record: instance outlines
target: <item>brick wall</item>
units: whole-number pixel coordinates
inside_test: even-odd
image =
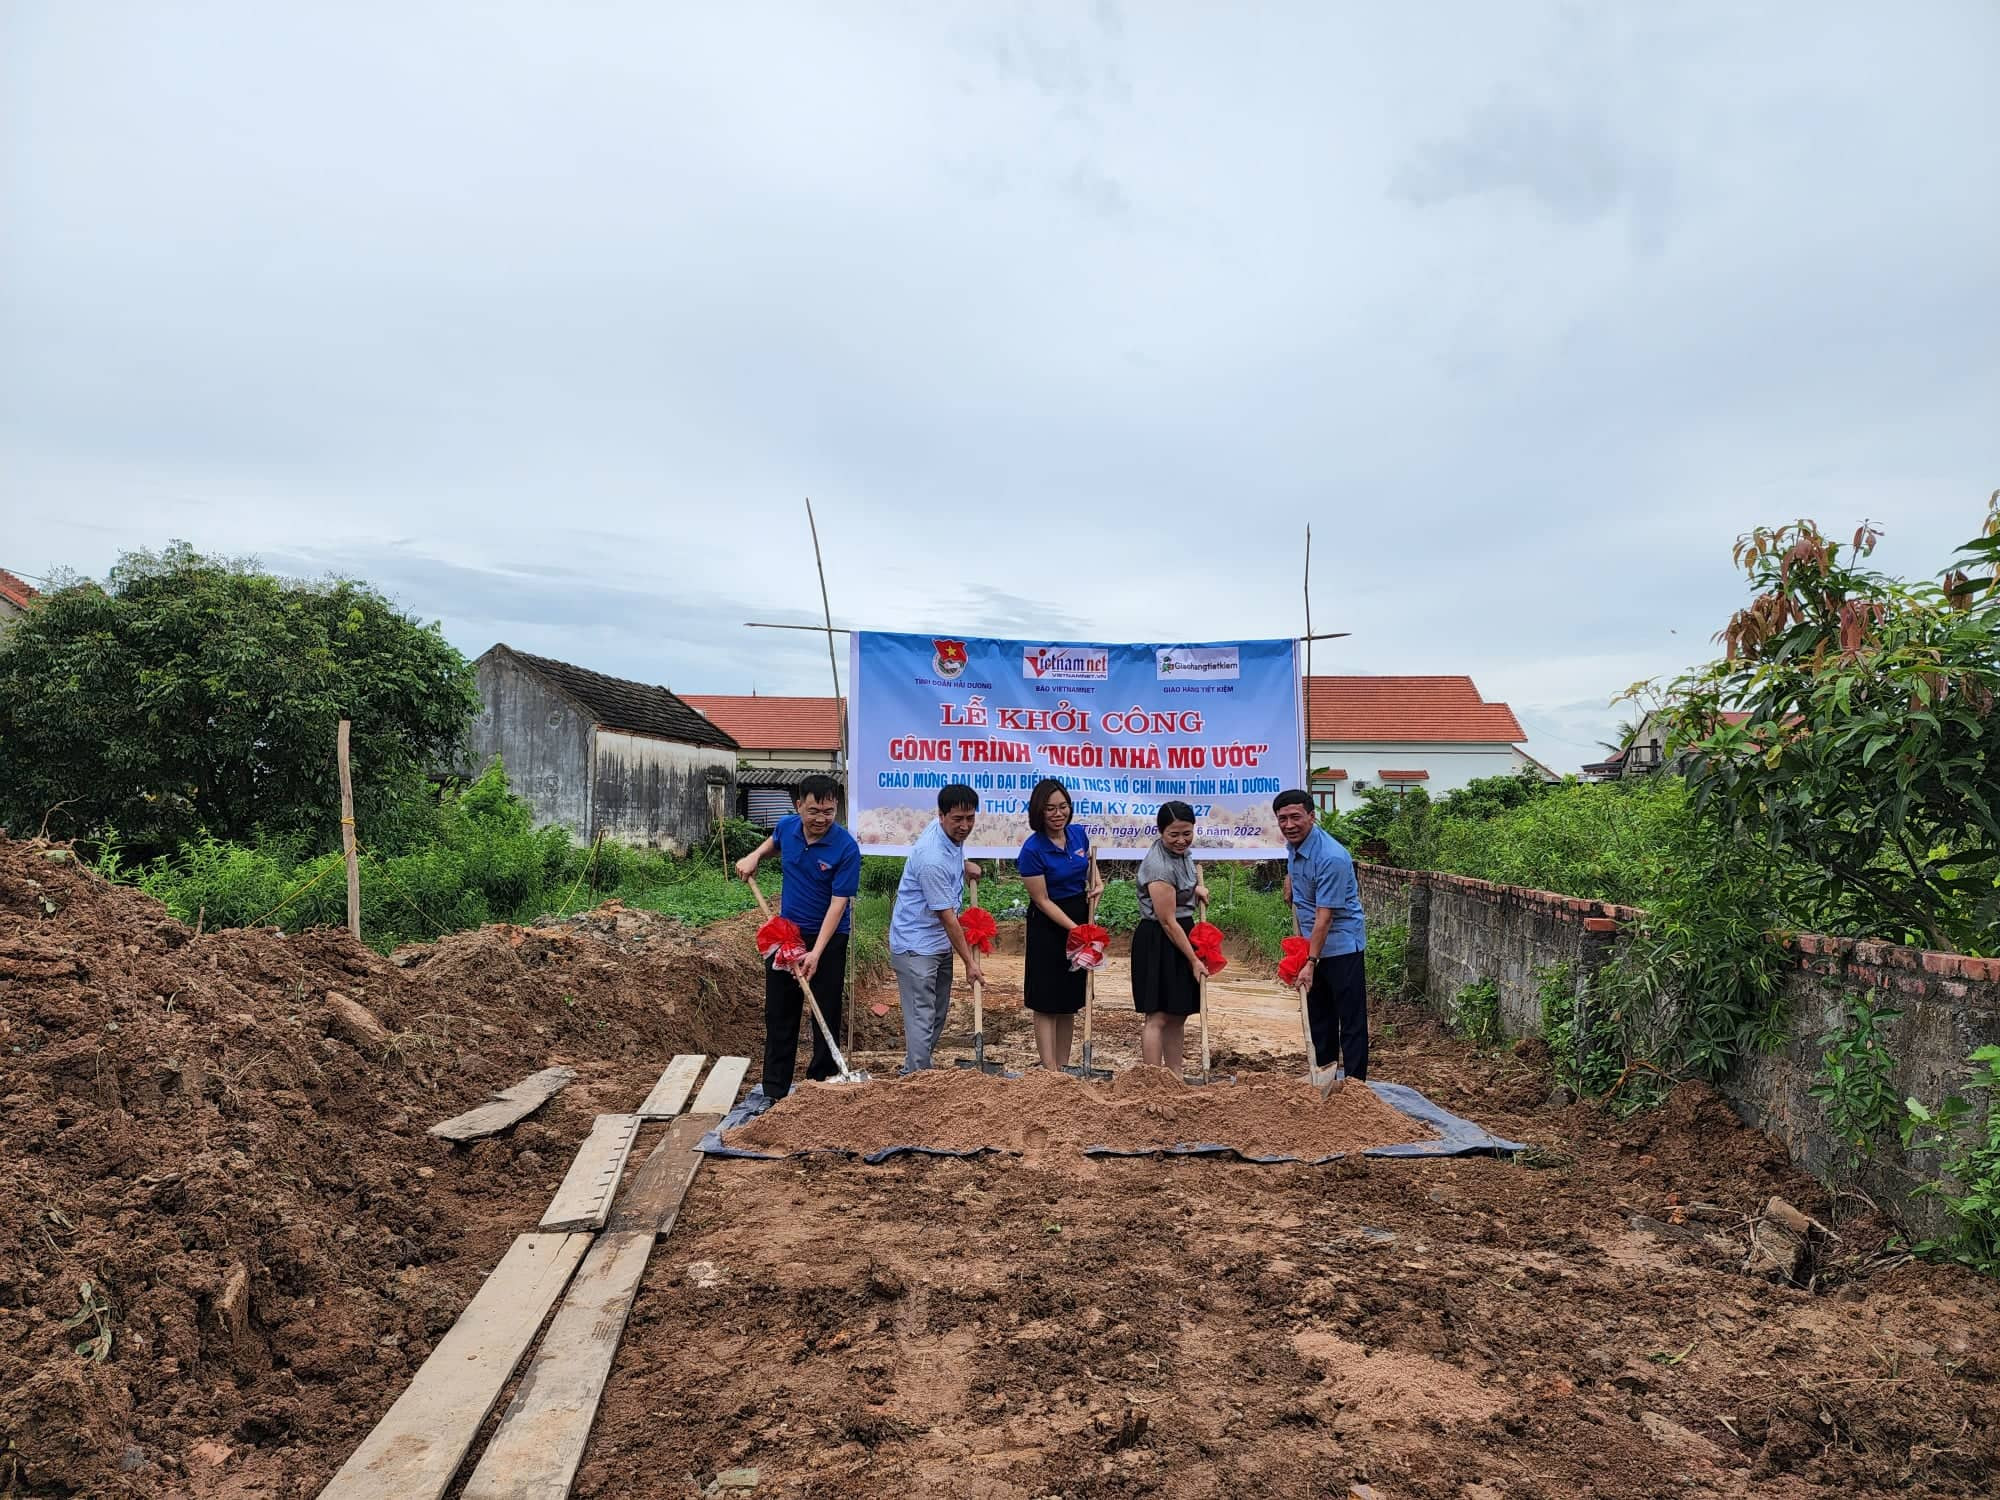
[[[1841,1026],[1843,997],[1870,991],[1905,1013],[1886,1028],[1897,1092],[1933,1103],[1962,1085],[1965,1057],[1979,1045],[2000,1044],[2000,959],[1972,959],[1879,943],[1804,934],[1795,940],[1796,963],[1783,980],[1789,1018],[1786,1041],[1777,1051],[1749,1056],[1718,1086],[1742,1118],[1783,1142],[1793,1159],[1824,1179],[1839,1162],[1840,1151],[1810,1090],[1821,1064],[1820,1036]],[[1636,909],[1440,873],[1361,864],[1356,869],[1370,927],[1403,922],[1409,930],[1405,994],[1444,1014],[1462,986],[1491,978],[1498,989],[1503,1027],[1510,1037],[1541,1034],[1540,974],[1567,960],[1575,977],[1573,1003],[1586,1002],[1590,976],[1616,953],[1626,931],[1644,915]],[[1885,1193],[1921,1225],[1936,1223],[1936,1215],[1906,1201],[1910,1188],[1934,1175],[1934,1162],[1908,1159],[1889,1141],[1861,1180],[1861,1187],[1879,1197]]]

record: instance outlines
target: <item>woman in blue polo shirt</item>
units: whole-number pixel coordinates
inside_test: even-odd
[[[1070,930],[1089,919],[1090,906],[1103,888],[1086,832],[1074,822],[1072,802],[1062,781],[1048,777],[1037,784],[1030,796],[1028,815],[1031,832],[1021,848],[1016,864],[1029,893],[1024,974],[1024,1004],[1033,1014],[1040,1061],[1044,1068],[1060,1069],[1069,1062],[1076,1014],[1086,1002],[1086,974],[1070,965],[1066,948]]]

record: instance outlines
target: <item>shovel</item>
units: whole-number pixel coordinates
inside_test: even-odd
[[[1211,1082],[1211,1055],[1207,997],[1208,973],[1204,963],[1198,982],[1201,1054],[1201,1074],[1199,1078],[1187,1078],[1183,1081],[1194,1086],[1205,1086]],[[1197,910],[1197,922],[1206,921],[1206,902],[1201,902]]]
[[[827,1023],[810,986],[803,976],[792,970],[813,1020],[820,1032],[838,1069],[836,1076],[826,1081],[839,1084],[871,1082],[871,1074],[850,1068]],[[767,922],[772,915],[754,876],[747,879],[762,915]]]
[[[1342,1077],[1338,1062],[1321,1067],[1318,1063],[1312,1033],[1306,987],[1297,987],[1305,1052],[1308,1068],[1308,1081],[1324,1098],[1328,1098]],[[1301,936],[1296,909],[1293,910],[1295,936]]]
[[[1005,1076],[1019,1076],[1009,1074],[1002,1063],[986,1061],[984,1051],[983,1004],[983,982],[975,978],[972,983],[973,1013],[973,1055],[971,1059],[957,1059],[955,1065],[961,1068],[973,1068],[989,1074]],[[970,905],[978,906],[978,881],[975,877],[970,883]]]
[[[1080,1066],[1067,1065],[1061,1070],[1066,1074],[1083,1079],[1108,1079],[1113,1076],[1110,1070],[1093,1068],[1093,1024],[1095,967],[1086,967],[1086,1003],[1084,1009],[1084,1029]],[[1096,902],[1090,904],[1087,920],[1094,923]]]

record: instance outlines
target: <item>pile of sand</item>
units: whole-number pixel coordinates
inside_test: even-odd
[[[1142,1151],[1200,1144],[1226,1145],[1250,1155],[1291,1155],[1310,1159],[1434,1137],[1430,1127],[1395,1110],[1363,1085],[1344,1085],[1326,1100],[1301,1080],[1263,1075],[1195,1088],[1161,1068],[1136,1067],[1103,1084],[1037,1069],[1016,1080],[952,1068],[858,1085],[806,1084],[761,1116],[728,1133],[726,1145],[771,1154],[826,1147],[866,1153],[901,1144],[960,1151],[986,1147],[1013,1150],[1095,1146]]]

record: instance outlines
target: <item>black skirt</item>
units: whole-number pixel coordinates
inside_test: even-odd
[[[1188,960],[1173,944],[1157,920],[1149,918],[1140,920],[1133,934],[1131,953],[1132,982],[1135,1010],[1143,1014],[1160,1013],[1177,1016],[1195,1015],[1200,1009],[1199,984]],[[1194,925],[1192,916],[1177,919],[1184,932]]]
[[[1024,980],[1024,1003],[1029,1010],[1044,1014],[1074,1014],[1084,1007],[1086,992],[1086,972],[1070,967],[1067,955],[1068,930],[1059,926],[1031,901],[1026,921]],[[1088,898],[1081,894],[1067,899],[1058,899],[1053,903],[1069,917],[1079,923],[1088,919]]]

